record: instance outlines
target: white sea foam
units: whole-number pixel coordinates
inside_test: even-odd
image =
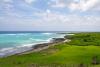
[[[8,56],[18,53],[24,52],[32,49],[32,48],[25,46],[20,46],[22,47],[18,47],[8,48],[4,48],[0,50],[0,57]]]
[[[41,33],[47,35],[51,35],[55,33]]]
[[[11,50],[14,48],[10,47],[8,48],[4,48],[0,49],[0,52]]]
[[[38,41],[38,42],[45,41],[47,40],[39,39],[29,38],[29,40]]]
[[[32,46],[37,45],[35,44],[47,43],[51,41],[52,39],[53,38],[62,38],[66,35],[64,34],[65,35],[60,35],[53,37],[49,38],[45,40],[46,39],[38,39],[34,38],[36,39],[32,38],[29,38],[29,42],[31,40],[35,43],[25,44],[21,44],[20,46],[16,45],[16,47],[13,47],[0,49],[0,57],[12,55],[18,53],[19,53],[30,50],[31,48],[32,50]],[[55,33],[42,33],[44,34],[49,36],[50,35]],[[29,35],[27,34],[17,34],[20,35]],[[17,35],[15,34],[6,34],[9,35]]]
[[[65,34],[61,35],[58,37],[56,38],[64,38]]]
[[[36,43],[28,44],[23,44],[20,46],[13,47],[0,49],[0,57],[8,56],[18,53],[24,52],[32,49],[32,46],[37,45],[35,44],[47,43],[47,41],[43,42]]]

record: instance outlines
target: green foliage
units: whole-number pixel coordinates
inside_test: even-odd
[[[3,67],[30,67],[31,64],[40,64],[38,65],[44,64],[42,65],[54,64],[58,65],[59,64],[66,64],[70,65],[75,64],[73,65],[77,64],[76,65],[81,63],[86,64],[91,64],[92,60],[92,57],[96,55],[97,57],[98,55],[98,60],[100,60],[100,48],[97,46],[70,46],[68,45],[66,46],[62,44],[58,44],[60,45],[56,45],[55,47],[50,47],[50,48],[39,52],[27,54],[25,55],[16,55],[4,58],[1,58],[0,61],[0,66]],[[53,50],[55,50],[55,48],[57,49],[61,49],[58,51],[53,53],[49,53],[47,52],[51,52],[51,48]]]
[[[93,45],[98,46],[100,46],[100,33],[76,33],[75,35],[67,37],[70,38],[72,41],[68,44],[72,45],[85,46]]]

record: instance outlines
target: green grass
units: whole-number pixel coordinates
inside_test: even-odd
[[[23,55],[15,55],[3,58],[0,58],[0,67],[30,67],[34,64],[45,65],[55,64],[56,65],[64,65],[62,64],[70,65],[74,65],[72,64],[76,65],[75,67],[78,67],[76,66],[82,63],[85,64],[91,65],[92,61],[92,58],[95,56],[97,56],[97,60],[100,61],[100,45],[99,47],[100,43],[99,45],[98,41],[99,42],[100,33],[80,33],[76,34],[73,36],[68,37],[72,39],[72,41],[69,43],[65,43],[59,44],[55,46],[53,46],[47,49],[43,50],[39,52],[32,53]],[[74,40],[78,40],[81,44],[83,43],[86,45],[77,45],[77,44]],[[88,43],[92,42],[95,42],[95,44],[87,45],[87,41]],[[92,67],[100,67],[100,65],[96,65],[94,66],[89,66]],[[95,41],[92,40],[92,36],[93,37]],[[86,40],[84,42],[84,39],[88,39]],[[71,67],[73,66],[69,66],[67,67]],[[97,42],[98,44],[98,45],[97,47]],[[88,34],[88,38],[87,36]],[[93,41],[90,41],[91,40]]]
[[[54,47],[52,47],[45,51],[45,50],[40,52],[28,54],[27,55],[23,55],[17,56],[19,55],[12,56],[5,58],[1,58],[0,61],[0,66],[5,67],[17,67],[15,66],[20,67],[27,67],[31,65],[32,64],[46,64],[44,65],[53,64],[78,64],[82,63],[87,64],[91,64],[92,58],[92,57],[96,55],[97,56],[98,56],[99,61],[100,59],[100,47],[94,46],[83,46],[85,47],[81,46],[72,46],[64,45],[60,45],[60,47],[58,46],[54,46],[56,47],[56,51],[52,52],[51,50],[55,50]],[[60,50],[57,50],[58,49]]]

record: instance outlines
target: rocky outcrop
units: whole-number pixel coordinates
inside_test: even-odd
[[[32,50],[22,53],[20,54],[26,54],[34,52],[36,52],[49,48],[51,46],[58,45],[56,44],[61,43],[67,40],[64,38],[51,38],[53,39],[49,41],[51,42],[38,44],[32,46]]]
[[[34,49],[42,48],[43,47],[51,45],[53,43],[44,43],[40,44],[37,44],[32,47]]]
[[[65,38],[54,38],[50,41],[53,43],[56,43],[65,41]]]
[[[63,38],[54,38],[49,42],[47,43],[37,44],[31,47],[34,49],[42,48],[46,46],[49,46],[53,44],[59,43],[65,41],[65,39]]]

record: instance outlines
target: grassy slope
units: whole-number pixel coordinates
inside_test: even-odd
[[[43,50],[39,52],[29,54],[23,55],[16,55],[5,58],[1,58],[0,61],[0,67],[30,67],[30,65],[35,64],[58,64],[56,65],[61,64],[78,64],[82,63],[87,64],[91,64],[92,60],[93,55],[94,56],[98,56],[98,60],[100,61],[100,46],[96,46],[99,45],[100,45],[100,33],[79,33],[81,34],[77,34],[73,36],[68,37],[72,39],[73,40],[69,43],[65,43],[54,46],[49,48],[50,49]],[[96,66],[94,67],[100,67],[100,65]],[[79,42],[74,41],[76,40]],[[83,46],[84,44],[86,46]],[[81,44],[82,46],[80,46]]]

